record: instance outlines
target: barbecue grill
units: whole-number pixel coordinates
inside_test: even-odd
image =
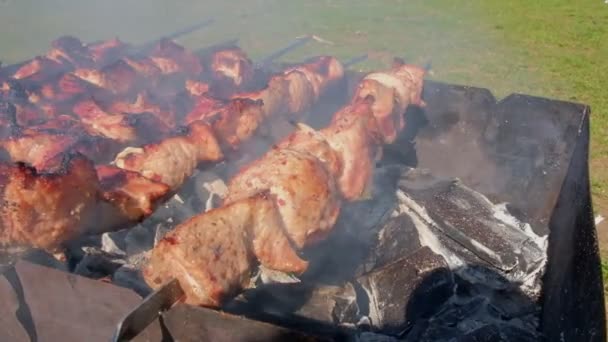
[[[373,196],[364,201],[347,205],[330,237],[305,253],[311,267],[299,280],[284,274],[261,272],[260,283],[217,310],[179,304],[166,308],[151,324],[141,320],[142,311],[158,309],[165,293],[153,293],[112,259],[127,241],[155,240],[163,229],[123,231],[79,240],[66,265],[44,253],[31,251],[9,256],[0,288],[8,305],[0,326],[6,327],[5,338],[57,336],[51,325],[71,326],[75,332],[96,329],[95,338],[110,337],[117,325],[146,328],[131,338],[136,341],[268,341],[273,340],[326,341],[427,341],[446,340],[469,341],[532,340],[563,341],[605,341],[606,335],[602,277],[589,188],[588,159],[590,108],[585,105],[517,94],[498,100],[486,89],[426,81],[423,96],[427,108],[411,108],[405,113],[407,127],[393,144],[385,146],[383,156],[376,166]],[[340,89],[324,97],[311,110],[309,124],[314,127],[324,127],[332,113],[347,100],[363,74],[350,71]],[[84,308],[64,314],[52,310],[61,306],[46,297],[69,296],[68,304]],[[183,209],[172,199],[160,215],[183,218]],[[110,275],[114,285],[75,276],[69,272],[93,278]],[[76,318],[84,313],[105,318],[93,322]],[[213,170],[223,178],[231,175],[224,164]],[[260,62],[265,68],[286,49]],[[47,293],[38,287],[46,276],[50,284]],[[148,297],[143,305],[135,293]],[[290,45],[291,49],[303,44],[301,39]],[[62,270],[47,270],[28,262]],[[131,311],[140,316],[124,316]]]

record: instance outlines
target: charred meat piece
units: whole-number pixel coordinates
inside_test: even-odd
[[[11,137],[0,142],[0,146],[6,151],[14,162],[22,162],[31,165],[36,168],[39,169],[50,159],[65,151],[70,146],[74,144],[77,138],[69,135],[44,133],[40,132],[35,132],[35,134],[22,134],[17,137]]]
[[[188,93],[192,96],[197,97],[202,96],[205,94],[209,92],[210,87],[209,83],[201,81],[191,80],[187,80],[185,84],[186,89]]]
[[[75,67],[91,67],[94,65],[94,61],[89,51],[78,38],[71,36],[64,36],[54,40],[51,44],[52,47],[46,56],[58,63],[68,63]]]
[[[244,168],[231,180],[228,186],[228,193],[223,203],[228,204],[249,197],[261,192],[267,191],[273,195],[282,220],[288,235],[295,246],[299,249],[318,241],[326,236],[334,225],[340,210],[339,195],[335,185],[333,177],[319,160],[310,154],[288,149],[273,149],[263,157]]]
[[[344,69],[341,63],[335,57],[327,56],[320,56],[318,57],[314,57],[302,63],[287,69],[284,73],[288,73],[294,70],[302,72],[307,78],[313,88],[316,100],[327,90],[327,88],[339,81],[344,77]]]
[[[108,138],[116,141],[120,143],[145,143],[156,140],[168,133],[171,130],[153,114],[149,113],[135,114],[125,114],[109,113],[103,110],[98,104],[91,100],[86,100],[78,103],[74,106],[73,111],[80,119],[81,122],[89,134]]]
[[[204,96],[197,98],[193,108],[186,116],[185,123],[189,124],[196,121],[202,120],[209,123],[213,128],[222,145],[235,149],[252,136],[261,124],[264,118],[263,113],[263,102],[253,100],[246,98],[240,98],[229,100],[219,100]]]
[[[265,192],[207,212],[194,217],[177,227],[166,235],[153,250],[148,264],[143,271],[144,278],[151,287],[156,288],[173,278],[177,278],[187,294],[186,303],[214,307],[220,306],[224,300],[235,294],[247,285],[256,259],[269,268],[286,272],[303,273],[309,265],[298,257],[287,238],[273,198]]]
[[[8,165],[4,164],[0,165],[0,190],[2,194],[0,198],[0,244],[23,245],[37,247],[49,250],[60,248],[62,243],[84,233],[88,222],[91,222],[97,200],[98,182],[96,173],[92,163],[81,155],[65,155],[63,161],[57,169],[51,170],[47,173],[42,173],[33,168],[22,163]]]
[[[150,95],[146,92],[139,92],[133,101],[126,100],[114,99],[104,106],[109,112],[127,114],[137,114],[148,113],[154,115],[158,120],[162,122],[164,127],[171,129],[174,129],[177,125],[177,120],[175,111],[165,108],[154,101],[152,101]],[[158,129],[154,129],[154,131],[158,131]]]
[[[162,74],[162,70],[157,65],[151,58],[146,57],[126,56],[121,59],[141,75],[145,77],[150,80],[154,80],[159,78]]]
[[[327,138],[320,132],[304,124],[300,123],[296,125],[296,130],[288,136],[277,145],[278,148],[286,148],[311,154],[319,160],[326,167],[329,172],[335,179],[339,178],[342,172],[342,158],[332,147],[327,140]]]
[[[411,65],[396,63],[391,71],[383,72],[370,73],[360,82],[355,94],[354,99],[356,101],[370,96],[374,98],[373,108],[374,116],[384,138],[384,143],[392,143],[396,138],[398,133],[404,129],[405,125],[404,114],[409,105],[424,106],[424,102],[421,98],[423,78],[425,74],[425,70],[421,68]]]
[[[68,70],[71,68],[64,63],[59,63],[56,61],[45,56],[38,56],[23,65],[14,73],[12,77],[17,80],[27,79],[40,82],[48,79]]]
[[[302,113],[309,109],[317,100],[313,84],[309,80],[305,73],[298,70],[292,70],[284,74],[284,78],[287,82],[288,86],[288,103],[289,113]]]
[[[253,64],[244,51],[237,47],[222,49],[211,54],[207,58],[203,58],[208,69],[207,72],[213,82],[213,94],[221,98],[229,98],[236,90],[245,88],[253,79],[254,71]]]
[[[117,38],[108,40],[102,41],[87,45],[87,48],[91,56],[95,62],[97,66],[101,66],[110,64],[118,59],[126,53],[130,49],[129,45],[121,41]]]
[[[200,59],[195,54],[174,42],[168,39],[162,39],[157,45],[151,54],[151,57],[163,72],[163,73],[182,72],[189,75],[199,75],[203,70]],[[170,68],[162,64],[170,61],[172,62]]]
[[[163,183],[154,181],[141,175],[140,173],[125,170],[115,166],[107,165],[100,165],[96,169],[100,184],[101,194],[106,203],[100,202],[98,225],[100,231],[106,231],[125,227],[135,222],[139,222],[144,218],[152,214],[159,204],[165,200],[171,194],[171,190],[169,186]]]
[[[346,106],[336,113],[330,125],[320,131],[332,148],[336,151],[340,158],[342,169],[337,181],[344,198],[351,201],[365,198],[371,189],[373,168],[381,150],[381,142],[377,134],[374,130],[374,120],[370,103],[366,101]]]
[[[28,100],[29,95],[27,89],[20,82],[16,80],[8,79],[9,80],[0,81],[0,98],[5,99],[3,100],[10,101],[16,103],[22,103]]]
[[[117,144],[110,140],[97,137],[88,136],[82,132],[60,132],[50,129],[44,129],[30,128],[17,133],[6,139],[0,141],[0,145],[8,154],[13,162],[22,162],[30,165],[34,167],[38,170],[46,170],[50,161],[63,154],[70,152],[77,152],[96,163],[105,162],[109,156],[117,152]]]
[[[141,77],[134,68],[133,68],[123,60],[119,60],[101,69],[85,68],[79,68],[73,71],[71,74],[91,84],[109,91],[115,94],[127,94],[137,83]]]
[[[274,75],[269,80],[267,86],[263,89],[258,91],[246,93],[241,93],[233,95],[232,98],[247,98],[253,100],[261,100],[263,104],[263,113],[265,118],[277,115],[282,115],[287,113],[289,104],[289,86],[287,80],[281,75]]]
[[[152,180],[166,184],[173,190],[177,189],[193,172],[199,163],[209,161],[219,161],[223,156],[218,143],[210,127],[202,122],[193,122],[179,135],[165,139],[156,144],[145,145],[141,148],[128,148],[119,153],[114,162],[116,166],[123,169],[136,172]]]

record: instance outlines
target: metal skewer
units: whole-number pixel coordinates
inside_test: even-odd
[[[127,314],[118,324],[111,341],[114,342],[131,340],[144,330],[149,325],[164,311],[168,310],[182,298],[185,294],[177,279],[173,279],[149,295],[132,311]]]
[[[287,46],[277,51],[262,59],[256,63],[256,68],[266,69],[273,61],[291,51],[299,47],[304,45],[312,39],[312,37],[308,36],[306,37],[298,38],[291,43]]]
[[[343,66],[345,69],[350,67],[354,65],[364,61],[368,59],[368,55],[366,54],[358,56],[352,58],[348,60],[343,63]]]

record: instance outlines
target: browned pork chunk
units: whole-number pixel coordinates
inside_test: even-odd
[[[244,288],[248,283],[257,258],[262,264],[270,268],[286,272],[303,273],[308,265],[296,255],[283,230],[283,225],[275,205],[275,200],[268,193],[262,193],[207,212],[194,217],[177,227],[166,235],[153,250],[148,264],[144,269],[143,274],[146,281],[152,288],[157,288],[173,278],[178,279],[186,294],[186,303],[214,307],[220,306],[223,301]]]

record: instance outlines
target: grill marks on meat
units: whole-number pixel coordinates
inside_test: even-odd
[[[284,233],[281,219],[277,214],[274,198],[266,193],[262,193],[207,212],[205,216],[194,217],[167,234],[159,243],[151,253],[150,262],[143,272],[146,281],[152,288],[157,288],[176,275],[186,293],[186,303],[209,306],[219,306],[227,297],[235,294],[247,285],[256,258],[263,264],[271,268],[288,272],[303,273],[309,265],[298,257]]]
[[[36,246],[50,250],[59,248],[61,242],[66,241],[84,233],[85,227],[84,223],[92,221],[97,198],[98,180],[92,163],[84,157],[79,155],[70,155],[65,157],[61,165],[50,173],[39,173],[33,168],[21,163],[10,165],[0,164],[0,190],[2,194],[0,201],[0,244],[19,244]]]

